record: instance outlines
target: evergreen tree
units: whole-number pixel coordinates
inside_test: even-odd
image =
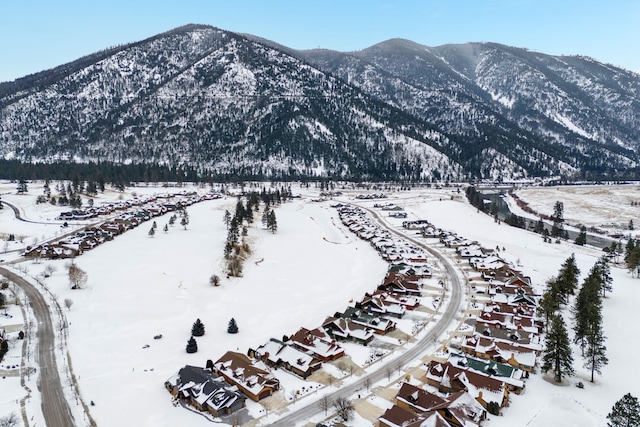
[[[189,353],[194,353],[198,351],[198,348],[197,343],[194,337],[192,335],[191,337],[188,341],[186,347],[186,352]]]
[[[547,287],[539,301],[537,309],[538,315],[545,319],[545,329],[548,333],[548,328],[550,321],[560,308],[561,299],[558,294],[555,278],[551,278],[547,283]]]
[[[625,256],[624,260],[628,263],[632,253],[634,251],[636,244],[636,240],[632,238],[630,238],[627,242],[625,248]]]
[[[223,221],[228,230],[229,229],[231,222],[231,218],[232,218],[230,213],[229,210],[225,210],[224,216],[223,217]]]
[[[246,212],[243,202],[239,199],[236,204],[235,217],[236,217],[239,224],[243,224],[242,223],[245,218]]]
[[[557,279],[558,289],[564,300],[565,305],[569,295],[573,295],[578,285],[578,279],[580,272],[579,268],[577,266],[574,253],[561,265]]]
[[[556,201],[554,207],[554,213],[552,217],[553,223],[551,231],[551,236],[557,238],[564,237],[564,229],[563,224],[564,220],[563,215],[563,203],[559,201]]]
[[[231,318],[228,324],[227,332],[231,334],[239,333],[238,332],[239,330],[236,322],[234,318]]]
[[[601,323],[593,325],[586,338],[587,343],[585,357],[584,367],[591,370],[591,382],[594,382],[594,373],[602,374],[601,369],[608,364],[608,359],[606,355],[606,347],[604,344],[605,337],[603,335]]]
[[[165,224],[164,228],[163,229],[163,230],[166,234],[168,231],[168,224]]]
[[[204,335],[205,333],[205,329],[204,325],[199,318],[193,323],[191,331],[192,336],[199,337]]]
[[[267,226],[268,230],[274,233],[276,232],[278,227],[276,218],[275,213],[272,209],[268,216],[267,222]]]
[[[153,237],[154,237],[155,233],[155,228],[153,227],[151,227],[148,233],[148,236]]]
[[[576,238],[575,240],[575,244],[582,246],[586,245],[587,240],[586,225],[585,227],[584,225],[580,227],[580,232]]]
[[[609,421],[607,425],[610,427],[640,427],[640,404],[637,398],[629,393],[628,393],[615,403],[607,417]]]
[[[602,256],[596,263],[600,277],[600,283],[601,295],[606,298],[606,293],[607,291],[611,292],[613,288],[612,287],[613,281],[608,260],[605,256]]]
[[[17,188],[17,194],[24,194],[28,192],[28,188],[27,181],[24,179],[20,179]]]
[[[1,362],[4,356],[8,351],[9,349],[8,344],[8,340],[3,340],[0,344],[0,360]]]
[[[543,357],[542,371],[547,372],[553,369],[554,375],[555,382],[561,382],[563,376],[574,374],[573,361],[569,340],[566,328],[562,317],[558,315],[553,315],[551,322],[551,331],[546,335],[545,342],[545,353]]]
[[[574,320],[574,343],[581,345],[583,356],[586,343],[586,339],[594,324],[601,323],[601,301],[598,294],[600,287],[597,272],[592,268],[591,273],[586,277],[580,290],[576,298],[572,312]]]
[[[270,213],[269,205],[267,204],[265,207],[261,220],[263,226],[267,227],[269,217]]]
[[[180,223],[184,228],[186,230],[189,223],[189,217],[187,212],[186,209],[184,209],[181,214],[182,218]]]

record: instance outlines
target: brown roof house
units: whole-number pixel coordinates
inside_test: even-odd
[[[275,367],[281,367],[305,379],[315,371],[321,368],[322,362],[311,355],[304,352],[287,343],[272,338],[267,342],[256,349],[254,355],[270,366]]]
[[[214,363],[213,372],[224,377],[226,381],[237,386],[245,395],[256,402],[271,395],[280,388],[279,380],[266,370],[258,367],[256,361],[241,353],[229,351]]]

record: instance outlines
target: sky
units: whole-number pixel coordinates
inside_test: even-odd
[[[398,36],[430,47],[449,43],[496,42],[555,55],[586,55],[607,63],[640,72],[640,57],[637,44],[640,39],[640,0],[382,0],[330,0],[316,1],[292,0],[126,0],[111,0],[107,2],[91,2],[75,0],[46,1],[42,0],[22,1],[0,0],[0,82],[13,80],[23,76],[57,66],[111,46],[137,41],[188,23],[207,24],[226,30],[256,35],[296,49],[324,48],[342,51],[359,50]]]

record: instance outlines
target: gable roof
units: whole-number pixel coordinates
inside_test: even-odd
[[[238,392],[237,388],[225,382],[223,378],[216,376],[208,369],[187,365],[179,370],[178,374],[173,376],[167,381],[173,388],[177,388],[179,392],[195,401],[203,408],[207,406],[217,411],[232,407],[236,402],[246,400],[245,396]]]
[[[316,367],[320,362],[313,357],[291,346],[273,338],[256,349],[256,353],[261,355],[271,363],[277,365],[281,363],[284,363],[302,372],[306,372]]]
[[[393,405],[391,408],[387,409],[383,415],[377,419],[381,421],[390,426],[399,426],[397,427],[407,426],[411,423],[422,420],[425,418],[416,413],[396,405]]]
[[[314,330],[308,330],[304,328],[300,328],[295,334],[291,335],[290,340],[296,345],[318,356],[326,359],[334,358],[339,356],[344,353],[344,349],[334,340],[327,336],[327,334],[322,330],[318,328]]]
[[[254,361],[244,354],[230,351],[229,351],[214,363],[214,366],[219,372],[224,374],[228,379],[241,386],[254,395],[258,395],[264,387],[279,388],[279,381],[270,373],[265,370],[255,366]]]
[[[409,383],[404,382],[401,387],[396,396],[396,400],[401,401],[409,405],[422,412],[427,412],[432,410],[436,407],[446,402],[445,399]]]

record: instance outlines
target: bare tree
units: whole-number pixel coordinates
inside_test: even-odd
[[[14,427],[18,425],[19,421],[19,419],[15,412],[13,412],[1,418],[0,419],[0,427]]]
[[[385,373],[388,381],[389,381],[393,373],[393,369],[391,367],[387,367],[385,370]]]
[[[371,385],[371,379],[369,377],[364,380],[364,385],[366,389],[367,392],[369,392]]]
[[[350,399],[343,397],[339,397],[334,400],[333,405],[338,415],[342,417],[344,421],[347,421],[355,410],[352,402]]]
[[[230,418],[231,424],[232,422],[232,427],[238,427],[242,425],[242,417],[240,414],[236,413],[237,414],[233,414]]]
[[[263,400],[261,403],[265,411],[265,415],[269,416],[269,411],[271,410],[272,406],[272,405],[271,401]]]
[[[45,277],[49,277],[57,270],[56,267],[48,263],[44,269]]]
[[[218,275],[214,274],[210,277],[209,281],[211,285],[216,286],[220,286],[220,278]]]
[[[323,397],[319,399],[318,404],[320,408],[324,411],[325,417],[327,414],[328,410],[331,406],[331,401],[327,395],[324,395]]]
[[[64,303],[68,310],[70,310],[71,306],[73,305],[73,301],[69,298],[65,298],[64,301]]]
[[[75,263],[71,263],[68,267],[68,275],[70,284],[72,289],[82,289],[86,285],[88,278],[87,273],[76,265]]]

